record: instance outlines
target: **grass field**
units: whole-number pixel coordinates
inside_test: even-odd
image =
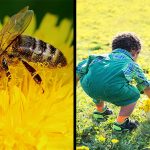
[[[106,1],[98,0],[83,0],[77,0],[77,63],[90,54],[100,54],[107,53],[111,51],[111,42],[113,37],[116,33],[121,32],[127,31],[134,32],[141,38],[143,44],[143,48],[138,60],[139,65],[145,70],[147,76],[150,80],[150,58],[149,60],[150,52],[150,1],[148,0],[143,1],[139,0],[104,0]],[[112,126],[120,108],[108,103],[108,106],[112,109],[114,114],[106,122],[100,123],[92,120],[92,113],[94,109],[94,104],[90,98],[83,92],[79,84],[77,87],[77,124],[76,129],[77,133],[77,137],[76,141],[77,145],[77,149],[88,150],[126,150],[150,150],[150,123],[147,118],[144,110],[140,109],[141,105],[146,101],[147,97],[141,94],[141,97],[137,104],[136,108],[132,114],[131,119],[137,119],[140,123],[140,127],[135,131],[131,133],[117,134],[112,132]]]

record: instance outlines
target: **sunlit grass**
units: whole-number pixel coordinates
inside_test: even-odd
[[[115,0],[100,1],[92,0],[93,1],[84,0],[86,1],[78,0],[77,7],[77,63],[91,54],[102,54],[111,52],[111,43],[112,39],[118,32],[122,32],[127,31],[134,32],[142,39],[143,47],[141,53],[139,56],[138,61],[139,65],[144,69],[145,74],[150,80],[150,58],[149,60],[150,52],[150,36],[149,32],[150,30],[149,26],[150,20],[149,21],[150,7],[150,1],[146,0],[143,3],[139,0],[125,1]],[[114,149],[130,149],[128,150],[137,149],[143,149],[150,146],[150,134],[149,130],[150,128],[149,117],[150,115],[149,100],[146,96],[142,95],[137,104],[136,108],[131,116],[131,118],[139,121],[141,125],[137,131],[130,133],[117,135],[112,133],[112,125],[115,120],[117,116],[120,108],[108,103],[108,105],[113,111],[114,114],[105,122],[101,123],[97,123],[93,121],[91,116],[95,107],[92,101],[83,91],[78,84],[77,91],[77,145],[79,146],[83,145],[87,146],[90,150],[103,149],[107,150]],[[106,142],[99,141],[97,137],[104,137]]]

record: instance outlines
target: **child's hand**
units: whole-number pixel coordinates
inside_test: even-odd
[[[76,87],[78,82],[80,80],[78,76],[76,74]]]
[[[148,87],[144,90],[144,94],[146,94],[150,99],[150,87]]]

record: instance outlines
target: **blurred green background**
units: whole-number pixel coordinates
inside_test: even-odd
[[[7,16],[11,16],[16,13],[21,9],[26,6],[29,6],[30,9],[34,10],[35,15],[36,13],[37,25],[37,29],[43,17],[47,12],[49,12],[53,14],[55,14],[59,16],[58,24],[60,23],[62,19],[67,18],[72,21],[73,19],[73,0],[0,0],[0,20],[2,23],[4,16],[9,15]],[[73,25],[72,26],[73,28]]]

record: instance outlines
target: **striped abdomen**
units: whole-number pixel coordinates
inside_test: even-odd
[[[39,62],[48,64],[49,68],[50,67],[64,66],[67,65],[67,61],[62,52],[53,46],[44,42],[44,41],[33,38],[33,37],[21,35],[16,40],[15,45],[13,45],[14,49],[13,52],[18,53],[18,55],[22,58],[26,59],[28,61],[35,62]]]

